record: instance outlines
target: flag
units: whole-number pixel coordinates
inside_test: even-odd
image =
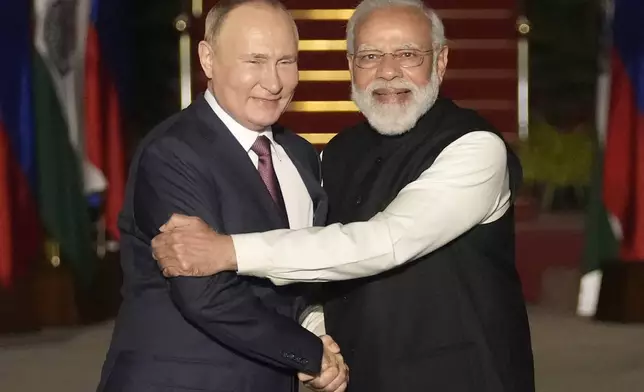
[[[0,287],[10,288],[17,278],[26,273],[38,258],[42,250],[41,230],[36,199],[38,189],[36,167],[35,145],[36,139],[32,109],[32,52],[30,14],[32,9],[27,1],[0,2],[0,15],[6,16],[0,26],[0,46],[12,58],[0,62]]]
[[[644,18],[644,2],[640,0],[615,0],[614,7],[613,38],[613,47],[611,55],[612,72],[611,89],[611,101],[606,139],[603,196],[606,208],[619,224],[620,237],[619,260],[644,262],[644,30],[641,25]]]
[[[11,212],[11,204],[9,188],[10,187],[8,158],[10,153],[9,148],[9,142],[7,132],[4,128],[4,125],[0,117],[0,284],[5,287],[10,285],[12,279],[13,265],[13,236]]]
[[[117,223],[123,200],[125,181],[124,154],[121,133],[121,108],[124,92],[116,88],[125,84],[121,65],[126,57],[125,50],[126,45],[119,13],[124,8],[119,0],[92,0],[86,45],[84,94],[86,107],[85,126],[85,148],[89,162],[106,177],[107,187],[104,197],[104,212],[106,232],[114,239],[120,238]]]
[[[614,261],[617,255],[618,245],[611,219],[606,209],[602,198],[604,163],[604,154],[602,146],[598,144],[597,148],[590,188],[590,196],[588,201],[585,224],[585,244],[583,252],[581,270],[582,275],[577,310],[577,315],[591,317],[595,315],[602,278],[601,269],[608,263]]]
[[[35,50],[33,61],[33,112],[35,135],[35,147],[39,214],[48,239],[58,244],[62,263],[67,263],[81,285],[89,284],[96,268],[95,253],[92,248],[91,227],[84,186],[94,181],[84,178],[84,173],[97,173],[96,169],[88,171],[83,149],[83,133],[80,125],[83,119],[82,98],[82,83],[85,41],[90,0],[79,1],[35,0],[33,4],[34,24],[33,46]]]
[[[619,259],[625,261],[644,261],[644,32],[638,25],[644,17],[644,3],[640,0],[604,0],[606,26],[610,27],[601,38],[608,43],[606,47],[606,67],[601,59],[597,93],[597,118],[598,142],[596,160],[586,221],[586,243],[583,256],[582,275],[577,313],[583,316],[594,316],[602,278],[601,269],[609,262]]]

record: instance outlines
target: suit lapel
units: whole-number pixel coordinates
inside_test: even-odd
[[[198,117],[207,127],[204,133],[205,138],[212,141],[210,148],[212,157],[216,160],[230,172],[230,176],[236,180],[261,206],[267,217],[275,228],[284,228],[284,220],[279,213],[277,208],[258,172],[246,152],[224,124],[216,115],[202,95],[193,102]]]
[[[284,149],[298,171],[304,183],[313,203],[314,214],[313,223],[314,226],[321,226],[326,223],[326,219],[328,207],[326,194],[322,188],[321,185],[309,168],[308,170],[296,153],[296,148],[284,134],[283,130],[274,126],[273,133],[275,139]]]

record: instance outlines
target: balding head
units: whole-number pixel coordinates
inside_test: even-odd
[[[231,117],[248,129],[260,131],[276,122],[286,108],[292,97],[298,81],[297,56],[297,35],[292,17],[278,1],[266,0],[225,0],[218,3],[207,15],[205,40],[199,43],[199,56],[202,67],[209,80],[208,86],[219,104]]]
[[[214,45],[220,30],[227,16],[235,9],[241,6],[253,3],[262,3],[277,10],[280,10],[289,15],[288,11],[280,1],[276,0],[223,0],[217,2],[210,10],[206,16],[205,27],[204,40]],[[293,20],[294,31],[297,36],[297,28]]]

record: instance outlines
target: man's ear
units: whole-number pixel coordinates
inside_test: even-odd
[[[198,54],[200,63],[203,70],[205,74],[208,79],[212,79],[213,74],[213,70],[214,52],[212,45],[205,41],[200,41],[198,45]]]
[[[437,69],[436,70],[439,79],[441,83],[442,83],[444,75],[445,74],[448,62],[448,57],[449,49],[447,46],[443,46],[440,52],[439,52],[436,64]]]

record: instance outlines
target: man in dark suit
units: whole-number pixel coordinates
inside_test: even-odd
[[[302,327],[298,321],[307,305],[297,288],[276,287],[269,280],[226,273],[204,278],[179,277],[165,280],[152,256],[150,241],[174,212],[200,217],[217,231],[231,234],[285,228],[302,228],[325,223],[327,201],[320,185],[320,163],[315,149],[298,135],[274,125],[290,101],[298,81],[297,57],[297,30],[289,15],[277,1],[238,0],[219,2],[207,15],[205,40],[199,43],[200,62],[209,81],[207,91],[186,109],[163,122],[146,137],[135,156],[130,170],[125,203],[119,224],[122,232],[123,303],[119,313],[98,390],[107,392],[188,391],[253,391],[292,392],[296,386],[295,373],[315,378],[311,386],[327,391],[344,391],[346,370],[337,346],[329,337],[320,338]]]

